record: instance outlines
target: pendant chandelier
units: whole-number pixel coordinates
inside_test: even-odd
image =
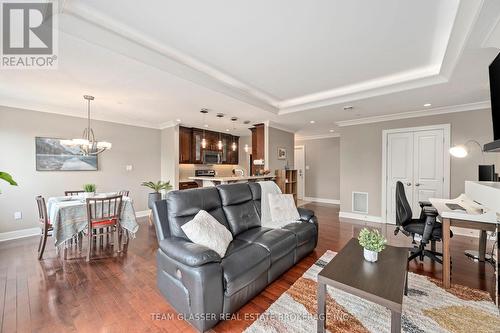
[[[61,144],[68,146],[75,147],[79,147],[81,155],[86,156],[93,155],[97,155],[107,150],[112,148],[112,144],[108,142],[102,141],[96,141],[93,129],[91,128],[90,105],[91,101],[94,100],[94,96],[84,95],[84,99],[87,100],[87,128],[84,130],[82,138],[67,140],[60,140]]]

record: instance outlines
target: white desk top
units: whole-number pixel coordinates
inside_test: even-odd
[[[463,194],[458,197],[459,198],[453,199],[429,198],[429,200],[436,209],[441,217],[457,220],[462,220],[480,222],[497,224],[499,220],[496,212],[478,204],[468,198]],[[445,205],[448,203],[457,204],[466,209],[466,212],[459,210],[452,210]]]

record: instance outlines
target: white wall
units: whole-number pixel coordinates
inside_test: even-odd
[[[267,168],[271,171],[271,174],[274,174],[276,169],[284,169],[286,162],[291,169],[293,169],[294,161],[294,133],[289,132],[278,129],[271,127],[266,126],[268,133],[268,140],[266,150],[267,148],[266,155],[267,155],[265,163]],[[285,148],[287,152],[287,160],[282,160],[278,159],[278,148]]]
[[[81,136],[86,123],[85,119],[19,109],[0,107],[0,170],[11,173],[20,186],[13,187],[2,181],[0,181],[0,233],[36,227],[38,226],[35,196],[40,195],[47,197],[64,195],[65,190],[81,189],[84,183],[96,183],[98,191],[115,191],[125,189],[130,190],[136,211],[147,210],[147,189],[140,186],[141,182],[160,179],[160,130],[137,127],[99,121],[93,121],[92,125],[97,139],[110,142],[114,145],[110,151],[106,151],[98,157],[98,171],[86,171],[82,172],[66,171],[51,172],[45,171],[36,171],[35,162],[35,137],[75,138]],[[17,210],[23,213],[23,220],[14,220],[14,214]],[[125,165],[133,165],[133,171],[125,171]]]

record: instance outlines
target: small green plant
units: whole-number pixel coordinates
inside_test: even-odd
[[[165,182],[159,181],[155,183],[155,182],[150,181],[148,182],[144,182],[140,185],[147,187],[151,189],[156,193],[158,193],[162,190],[168,190],[172,189],[172,186],[169,181]]]
[[[90,192],[92,193],[96,191],[96,185],[94,184],[85,184],[84,183],[83,188],[85,192]]]
[[[386,246],[387,241],[384,237],[378,230],[370,230],[364,227],[360,232],[358,238],[359,244],[364,248],[368,250],[373,251],[378,253],[385,249],[385,244]]]
[[[14,181],[12,177],[9,173],[0,171],[0,179],[1,179],[7,182],[11,185],[13,186],[17,186],[18,185],[17,182]],[[1,190],[0,192],[1,194]]]

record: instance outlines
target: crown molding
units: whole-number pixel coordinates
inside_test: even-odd
[[[63,14],[69,15],[98,29],[119,38],[122,45],[118,46],[113,43],[104,43],[85,34],[80,29],[68,28],[65,32],[94,44],[154,67],[212,90],[232,97],[270,112],[281,115],[306,110],[404,91],[447,82],[460,57],[483,4],[483,0],[471,1],[460,1],[455,18],[447,42],[447,46],[443,54],[434,55],[433,65],[333,89],[286,100],[281,100],[264,91],[240,81],[233,77],[144,34],[137,31],[81,2],[68,2],[60,0]],[[144,58],[144,50],[155,53],[153,57]],[[443,40],[437,40],[435,44],[441,44]]]
[[[22,111],[42,112],[43,113],[53,114],[82,119],[87,119],[86,113],[81,110],[76,111],[74,110],[58,106],[48,105],[43,105],[37,102],[21,101],[5,98],[2,95],[0,107],[4,107],[14,109],[18,109]],[[155,129],[161,129],[158,125],[134,120],[117,120],[113,117],[103,116],[92,112],[92,120],[136,127]]]
[[[161,130],[172,127],[174,127],[179,124],[178,122],[172,120],[159,124],[158,128]]]
[[[350,120],[340,121],[336,122],[336,126],[342,127],[365,124],[389,121],[394,120],[414,118],[420,117],[431,116],[442,114],[461,112],[478,110],[490,108],[490,101],[484,101],[480,102],[458,105],[442,107],[408,112],[385,115],[362,118]]]
[[[330,133],[328,134],[315,135],[305,136],[300,136],[296,135],[295,140],[296,141],[304,141],[321,139],[334,138],[339,138],[341,134],[337,133]]]
[[[268,120],[267,120],[263,122],[265,125],[265,126],[270,127],[287,132],[294,134],[295,134],[296,131],[281,125],[276,123],[276,122]]]

